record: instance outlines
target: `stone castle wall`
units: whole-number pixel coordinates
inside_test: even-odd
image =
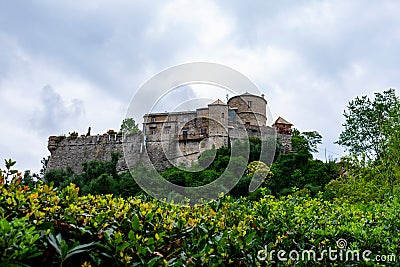
[[[72,137],[54,136],[49,137],[48,146],[51,156],[48,165],[48,170],[72,168],[75,173],[79,173],[83,171],[82,163],[95,160],[104,161],[110,161],[112,152],[120,152],[122,156],[117,163],[117,171],[123,171],[128,170],[128,166],[139,164],[147,165],[151,164],[157,169],[162,171],[173,164],[177,165],[182,164],[188,165],[193,161],[197,160],[201,153],[207,149],[211,149],[213,145],[217,148],[228,146],[229,140],[227,136],[216,136],[199,140],[189,140],[184,142],[178,139],[173,139],[162,141],[148,141],[144,142],[142,133],[125,137],[115,134],[104,134],[106,135]],[[276,137],[274,128],[270,127],[261,127],[253,131],[249,127],[247,130],[249,136],[261,137],[260,129],[264,138]],[[244,126],[236,126],[242,130],[232,129],[229,132],[231,142],[246,138],[243,134],[245,130]],[[290,135],[285,135],[277,134],[286,151],[290,151]],[[125,159],[124,156],[124,148],[125,150]],[[125,160],[129,161],[129,165]]]
[[[128,170],[128,165],[125,160],[129,161],[129,166],[140,164],[148,165],[151,164],[158,170],[163,170],[172,165],[171,162],[175,164],[183,163],[188,164],[192,161],[197,159],[201,152],[211,148],[207,142],[180,142],[173,139],[166,141],[149,141],[144,145],[142,133],[125,137],[115,134],[108,134],[106,135],[73,137],[55,136],[49,137],[48,144],[48,148],[51,154],[48,164],[48,170],[57,169],[67,169],[69,166],[75,173],[79,173],[83,171],[82,163],[95,160],[102,161],[110,161],[112,153],[119,152],[121,156],[117,164],[117,171],[123,171]]]
[[[247,93],[230,98],[226,104],[219,100],[209,104],[207,108],[201,108],[194,111],[155,113],[145,114],[143,118],[143,133],[126,137],[110,132],[104,135],[59,137],[53,136],[49,138],[48,148],[51,153],[48,169],[65,169],[70,166],[76,174],[83,171],[82,163],[95,160],[104,161],[110,161],[112,152],[118,152],[125,157],[120,157],[117,167],[118,171],[123,171],[138,164],[152,165],[159,170],[163,170],[172,165],[184,164],[188,166],[199,157],[202,152],[213,147],[218,148],[227,146],[238,140],[246,139],[250,136],[257,137],[263,140],[263,144],[268,144],[268,147],[264,146],[266,152],[261,160],[267,163],[272,162],[273,153],[277,136],[287,153],[291,148],[291,140],[290,131],[291,123],[283,133],[280,128],[271,127],[267,126],[266,109],[267,102],[263,95],[259,96]]]
[[[73,137],[53,136],[49,137],[48,148],[51,154],[50,159],[47,166],[49,170],[54,169],[65,169],[70,166],[74,172],[79,173],[83,171],[82,162],[89,162],[94,160],[105,161],[110,161],[112,152],[119,152],[123,153],[122,136],[114,134],[108,135],[87,136]],[[140,152],[141,136],[139,135],[133,135],[128,142],[132,144],[131,151]],[[121,156],[117,166],[119,170],[127,169],[126,163]],[[132,153],[135,155],[132,160],[136,160],[139,162],[141,159],[140,153]]]

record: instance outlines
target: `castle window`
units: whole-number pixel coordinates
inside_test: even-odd
[[[207,129],[205,128],[201,128],[201,135],[206,135],[207,133]]]
[[[182,132],[182,136],[184,140],[187,140],[188,134],[188,129],[183,129]]]
[[[155,122],[156,120],[156,118],[155,117],[151,117],[151,122]]]
[[[171,127],[169,126],[165,127],[164,128],[164,132],[165,134],[169,134],[170,132]]]
[[[235,122],[236,120],[236,112],[233,110],[229,110],[228,113],[228,120],[231,122]]]
[[[221,113],[221,118],[224,118],[224,113]]]
[[[184,123],[188,122],[188,118],[186,117],[184,117],[183,122],[186,122]]]
[[[151,130],[151,134],[155,134],[155,130]]]
[[[248,101],[248,108],[252,108],[252,101]]]

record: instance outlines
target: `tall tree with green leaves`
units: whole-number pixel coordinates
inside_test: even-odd
[[[400,100],[396,95],[394,89],[390,89],[381,93],[375,93],[375,98],[371,99],[367,96],[357,97],[351,101],[344,112],[344,116],[346,120],[344,124],[344,130],[339,137],[338,144],[345,147],[349,152],[358,156],[364,154],[370,160],[375,160],[383,157],[388,146],[394,129],[399,127],[400,121]]]
[[[268,187],[274,195],[284,195],[292,192],[293,187],[310,190],[312,194],[322,191],[324,186],[332,179],[336,177],[337,171],[337,167],[336,163],[332,161],[325,163],[317,159],[313,159],[312,153],[317,152],[317,146],[322,143],[322,137],[317,131],[301,132],[296,129],[292,129],[292,150],[287,154],[280,154],[278,158],[271,166],[271,170],[274,175],[268,185]]]
[[[137,134],[141,132],[138,125],[133,118],[125,118],[122,122],[120,129],[120,133],[122,133],[126,135]]]
[[[293,152],[300,153],[306,153],[312,156],[311,153],[315,153],[319,151],[318,150],[317,146],[322,143],[322,137],[317,131],[307,132],[300,132],[300,131],[296,129],[292,129],[292,140],[291,138]]]

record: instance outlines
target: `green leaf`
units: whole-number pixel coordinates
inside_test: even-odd
[[[5,160],[5,165],[7,169],[9,169],[16,164],[16,161],[12,161],[10,158],[9,160]]]
[[[133,230],[137,231],[140,227],[140,222],[137,216],[135,214],[132,219],[132,224],[131,222],[132,228]]]
[[[155,257],[148,262],[147,265],[147,266],[151,267],[155,265],[156,263],[161,257],[157,256],[158,257]]]
[[[117,249],[117,252],[123,251],[124,249],[130,246],[130,243],[126,242],[122,243],[121,245],[117,246],[116,251]]]
[[[48,239],[48,240],[51,245],[56,249],[57,252],[61,257],[62,253],[61,249],[57,240],[51,232]]]
[[[79,245],[75,247],[68,251],[66,256],[65,259],[66,259],[76,254],[77,254],[90,251],[89,247],[93,246],[95,243],[96,242],[91,242],[91,243]]]
[[[244,238],[245,245],[249,245],[253,242],[255,241],[254,237],[257,232],[253,231],[255,232],[253,232],[245,237]]]
[[[136,241],[136,237],[134,232],[131,230],[130,230],[128,234],[128,237],[130,241]]]
[[[153,245],[154,243],[154,237],[153,239],[152,237],[148,239],[147,244],[148,245]]]

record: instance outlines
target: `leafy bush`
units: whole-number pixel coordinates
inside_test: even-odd
[[[339,168],[336,162],[330,161],[325,163],[320,160],[313,159],[312,153],[317,151],[317,145],[321,143],[322,137],[318,132],[301,132],[296,129],[293,129],[292,134],[292,150],[286,154],[280,154],[276,161],[271,166],[271,170],[274,175],[271,180],[268,186],[274,195],[279,196],[290,194],[293,187],[301,189],[307,188],[314,195],[320,191],[324,191],[325,185],[338,176]]]
[[[40,237],[39,232],[33,225],[29,225],[26,217],[18,218],[11,218],[10,221],[3,217],[0,217],[0,266],[8,266],[20,263],[26,263],[30,260],[28,259],[37,257],[41,255],[41,251],[39,251],[38,241]]]
[[[356,157],[343,157],[341,163],[345,172],[337,179],[333,180],[326,185],[326,195],[327,197],[340,199],[340,201],[353,203],[362,202],[380,202],[384,201],[390,196],[398,194],[400,189],[400,176],[395,177],[392,172],[397,167],[380,163],[371,163],[365,160],[361,160]]]
[[[277,199],[266,194],[267,190],[261,187],[256,193],[256,200],[226,196],[216,201],[200,206],[178,206],[167,204],[145,196],[123,198],[110,195],[94,195],[78,196],[79,188],[72,184],[58,190],[40,182],[34,188],[23,185],[17,180],[14,184],[0,184],[0,209],[2,228],[2,240],[6,240],[3,251],[12,246],[13,254],[4,253],[1,260],[11,264],[81,266],[80,265],[104,266],[108,265],[117,266],[136,265],[157,266],[242,265],[246,266],[265,265],[269,263],[258,258],[258,253],[266,248],[270,251],[282,249],[288,251],[295,249],[300,252],[313,249],[319,253],[328,248],[336,249],[338,239],[344,238],[352,250],[372,250],[372,256],[379,254],[400,254],[398,230],[400,226],[400,199],[394,194],[389,201],[378,203],[351,203],[325,200],[319,195],[313,198],[308,195],[307,190],[293,191],[291,195]],[[334,264],[326,258],[318,262],[299,261],[286,263],[301,266]],[[351,261],[345,263],[361,265],[368,263]]]
[[[271,178],[272,178],[273,174],[270,170],[270,168],[264,163],[260,161],[254,161],[250,163],[249,163],[246,169],[245,174],[263,182],[268,183]]]

